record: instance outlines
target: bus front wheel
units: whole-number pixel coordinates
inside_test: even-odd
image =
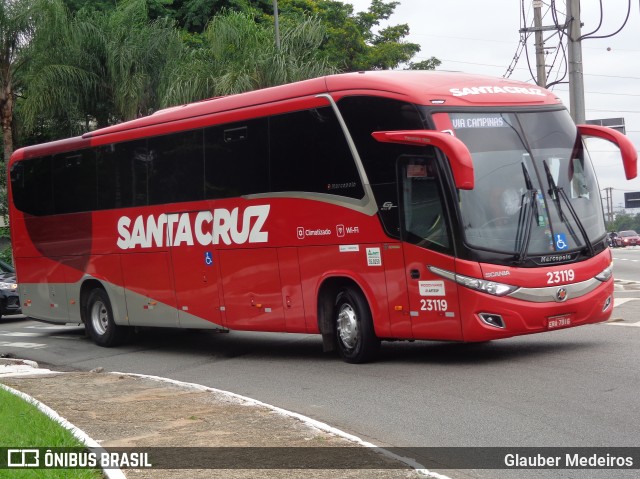
[[[362,363],[372,360],[378,352],[380,342],[374,331],[371,312],[365,297],[358,289],[351,287],[346,287],[337,294],[335,305],[335,328],[336,340],[341,357],[348,363]]]
[[[85,327],[90,338],[97,344],[104,347],[110,347],[119,345],[126,339],[128,331],[126,327],[116,325],[114,320],[111,306],[109,298],[105,290],[101,288],[95,288],[90,292],[87,300],[84,318]]]

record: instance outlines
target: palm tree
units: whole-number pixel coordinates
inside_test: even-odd
[[[35,2],[31,0],[5,0],[0,3],[0,120],[2,124],[4,155],[3,160],[7,162],[14,149],[13,130],[13,121],[16,92],[20,84],[17,78],[19,70],[24,66],[21,56],[22,51],[26,48],[34,30],[34,22]]]
[[[144,115],[158,106],[157,92],[162,70],[179,46],[178,33],[171,22],[165,19],[149,21],[146,0],[125,0],[120,2],[115,10],[104,12],[81,11],[73,15],[66,12],[56,18],[50,17],[47,29],[48,35],[40,34],[35,37],[30,52],[30,64],[25,76],[29,85],[20,109],[26,128],[33,128],[43,117],[65,122],[73,129],[87,130],[93,122],[99,127]]]
[[[326,33],[319,19],[307,17],[283,18],[281,30],[281,47],[277,49],[274,39],[274,29],[271,24],[257,23],[249,14],[231,11],[226,11],[214,17],[208,25],[204,34],[204,46],[196,50],[183,49],[180,61],[167,73],[162,88],[162,102],[165,106],[178,104],[220,95],[232,94],[320,76],[336,71],[318,51]]]

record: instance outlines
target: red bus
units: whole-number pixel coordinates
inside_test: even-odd
[[[373,359],[382,340],[436,340],[477,342],[606,321],[614,307],[611,263],[598,184],[583,137],[601,137],[619,146],[627,179],[636,177],[637,151],[625,136],[608,128],[575,124],[556,95],[536,86],[502,79],[440,72],[363,72],[331,76],[167,109],[145,117],[64,140],[20,149],[11,157],[9,195],[12,238],[23,312],[33,319],[56,323],[84,323],[89,336],[102,347],[120,344],[134,325],[322,334],[324,350],[336,349],[348,363]]]

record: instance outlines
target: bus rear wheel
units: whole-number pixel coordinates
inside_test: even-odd
[[[94,288],[88,295],[84,316],[84,321],[86,330],[90,338],[97,344],[104,347],[112,347],[121,344],[128,337],[128,328],[115,324],[112,310],[109,298],[105,290],[101,288]]]
[[[379,350],[380,342],[374,331],[371,312],[365,297],[358,289],[351,287],[346,287],[337,294],[335,305],[335,332],[339,353],[344,360],[349,363],[362,363],[372,360]]]

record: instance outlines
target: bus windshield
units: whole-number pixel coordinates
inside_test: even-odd
[[[453,113],[436,115],[447,115],[454,134],[467,145],[472,154],[475,172],[475,187],[471,190],[458,190],[459,205],[466,244],[473,248],[517,254],[522,259],[529,254],[566,253],[588,248],[605,234],[604,218],[597,183],[590,159],[567,110],[539,112]]]

